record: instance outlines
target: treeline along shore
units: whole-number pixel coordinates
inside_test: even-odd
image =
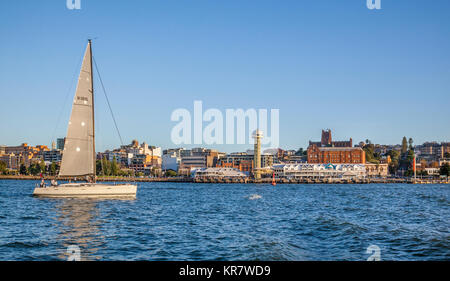
[[[191,183],[229,183],[258,184],[271,184],[274,180],[271,178],[254,179],[248,178],[249,179],[217,178],[203,178],[199,179],[186,177],[104,177],[100,176],[96,178],[98,182],[168,182]],[[395,178],[377,178],[355,179],[351,180],[347,179],[336,179],[332,178],[328,179],[275,179],[275,183],[280,184],[359,184],[382,183],[389,183],[393,184],[397,183],[422,184],[449,184],[450,182],[445,179],[428,179],[400,178]],[[23,175],[0,175],[0,180],[41,180],[41,176]],[[78,179],[62,177],[58,177],[57,181],[84,181],[84,178],[78,178]],[[44,180],[49,180],[54,179],[54,176],[43,176]]]

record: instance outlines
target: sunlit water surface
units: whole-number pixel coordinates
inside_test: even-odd
[[[379,246],[381,260],[450,260],[450,185],[371,184],[367,185],[293,185],[211,184],[172,183],[139,183],[136,200],[42,199],[31,196],[36,181],[24,181],[0,180],[0,260],[64,260],[68,258],[68,246],[79,246],[82,260],[365,260],[371,255],[365,252],[370,245]]]

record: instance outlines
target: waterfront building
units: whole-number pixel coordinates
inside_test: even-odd
[[[361,164],[365,164],[365,153],[363,149],[359,147],[319,147],[314,144],[308,147],[307,156],[307,163],[320,163],[324,164],[331,163],[339,164],[344,163]]]
[[[8,169],[14,170],[18,170],[23,159],[22,155],[16,155],[13,153],[9,153],[11,154],[1,154],[0,157],[0,161],[4,162],[6,165]]]
[[[56,150],[46,150],[41,152],[40,155],[45,162],[60,162],[62,158],[62,155],[60,150]]]
[[[154,146],[150,146],[145,142],[144,141],[141,145],[137,140],[133,140],[130,144],[126,145],[122,145],[119,150],[127,153],[138,154],[144,154],[161,157],[161,148],[159,147]]]
[[[429,167],[431,168],[424,168],[424,171],[426,171],[428,175],[437,176],[440,174],[440,170],[439,168],[435,168]]]
[[[117,162],[121,164],[121,166],[127,167],[134,170],[136,172],[142,172],[146,175],[149,175],[152,169],[160,169],[162,164],[162,151],[161,147],[154,146],[150,146],[144,141],[141,145],[137,140],[133,140],[129,145],[123,145],[118,149],[112,151],[108,151],[107,156],[108,160],[112,161],[115,156]]]
[[[273,159],[274,159],[273,155],[267,154],[261,154],[260,159],[261,157],[261,168],[268,168],[272,166],[274,162]]]
[[[330,129],[326,129],[328,130],[322,130],[321,142],[315,142],[309,141],[309,146],[315,145],[319,147],[353,147],[353,142],[351,137],[348,141],[333,141],[332,138],[332,134]]]
[[[331,130],[322,130],[322,137],[320,142],[314,142],[310,141],[307,151],[307,162],[310,163],[326,164],[329,163],[339,164],[344,163],[361,164],[365,164],[365,154],[364,150],[360,147],[352,147],[352,138],[348,141],[332,141]]]
[[[192,172],[193,171],[197,169],[206,168],[207,166],[206,156],[186,156],[181,158],[181,161],[179,166],[178,173],[181,175],[190,176]]]
[[[44,145],[30,146],[26,143],[22,143],[21,145],[17,146],[3,146],[1,150],[2,150],[3,161],[7,164],[7,168],[15,170],[19,168],[22,163],[27,167],[28,167],[34,162],[40,161],[43,157],[43,152],[50,151],[47,146]]]
[[[254,159],[244,160],[236,160],[232,157],[227,157],[220,159],[220,160],[216,166],[216,167],[227,168],[233,168],[245,173],[249,174],[253,172],[254,163]]]
[[[331,178],[342,179],[360,179],[366,177],[366,169],[364,165],[360,164],[319,164],[302,163],[298,164],[278,164],[273,166],[273,170],[276,177],[280,178],[293,179],[327,179]]]
[[[193,174],[193,178],[196,179],[234,179],[239,178],[243,179],[247,177],[247,175],[237,169],[231,168],[220,168],[214,167],[216,168],[206,168],[196,169]]]
[[[369,177],[381,177],[383,178],[388,176],[388,165],[387,163],[383,164],[379,164],[367,163],[364,165],[366,169],[366,175]]]
[[[282,161],[285,163],[305,163],[306,161],[306,160],[305,156],[299,155],[291,155],[289,156]]]
[[[35,149],[27,144],[28,143],[23,143],[19,146],[7,146],[3,149],[5,149],[5,154],[17,154],[15,155],[29,153],[34,153]]]
[[[207,166],[206,156],[186,156],[181,158],[181,164],[180,162],[181,168],[206,168]]]
[[[176,152],[171,152],[173,153],[167,153],[163,154],[162,159],[162,170],[169,170],[178,171],[179,166],[181,162],[181,157],[178,156]]]
[[[219,159],[225,156],[225,153],[216,150],[203,148],[194,148],[190,150],[180,150],[180,157],[181,159],[179,167],[179,173],[186,175],[190,174],[191,170],[201,168],[216,167],[219,161]]]
[[[136,172],[141,172],[145,175],[147,176],[151,174],[151,170],[154,169],[159,169],[161,166],[160,159],[162,158],[153,156],[146,154],[135,154],[131,159],[131,163],[129,164],[129,168],[134,170]]]
[[[193,156],[192,151],[193,150],[188,149],[184,149],[180,151],[180,156],[183,157]]]
[[[63,138],[58,138],[57,141],[57,149],[62,151],[64,150],[64,146],[66,138],[65,137]]]
[[[162,153],[161,147],[151,146],[144,142],[141,146],[143,155],[144,154],[150,155],[153,157],[161,157],[162,155],[161,151]]]
[[[108,150],[104,152],[103,155],[108,161],[114,161],[114,159],[115,159],[117,163],[121,164],[123,160],[124,156],[126,158],[127,153],[125,152],[114,150],[116,151],[110,151]],[[128,160],[127,163],[128,165]],[[103,160],[103,157],[102,158]]]
[[[440,159],[445,157],[447,153],[450,153],[450,142],[440,142],[442,143],[434,142],[426,142],[421,145],[415,147],[415,149],[418,153],[418,157],[421,159],[425,159],[429,161],[437,161]]]
[[[183,148],[171,148],[173,149],[169,149],[163,150],[163,155],[167,155],[165,154],[171,155],[175,155],[177,157],[181,157],[186,155],[182,155],[182,151],[186,150]],[[189,156],[191,156],[190,154]]]
[[[232,153],[220,158],[216,166],[219,167],[231,167],[236,168],[243,172],[247,172],[252,173],[254,169],[254,156],[253,151],[248,151],[251,153],[242,152]],[[270,154],[265,153],[260,156],[261,160],[260,160],[262,168],[271,167],[274,161],[274,156]]]

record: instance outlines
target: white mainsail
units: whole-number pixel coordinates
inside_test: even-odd
[[[74,176],[95,175],[95,150],[94,127],[93,93],[92,68],[92,58],[91,43],[90,40],[86,49],[81,69],[74,99],[64,148],[59,176]]]
[[[36,187],[33,192],[33,196],[55,198],[136,198],[137,185],[127,184],[99,184],[95,183],[95,147],[94,106],[92,62],[91,40],[90,39],[85,53],[80,73],[74,100],[66,138],[59,176],[92,176],[87,183],[65,183],[57,185]]]

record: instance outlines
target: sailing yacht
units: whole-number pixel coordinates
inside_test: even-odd
[[[92,179],[88,182],[84,183],[68,183],[47,187],[36,187],[33,193],[34,196],[49,197],[136,197],[137,185],[127,184],[111,185],[113,184],[99,184],[95,182],[96,169],[94,107],[93,74],[92,55],[91,40],[88,40],[88,44],[84,55],[75,95],[73,102],[71,115],[68,126],[68,130],[64,147],[59,175],[62,177],[74,177]]]

